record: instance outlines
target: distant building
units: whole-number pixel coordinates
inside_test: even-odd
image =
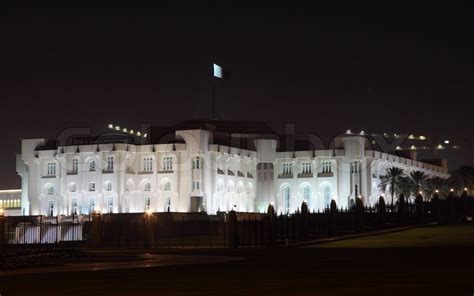
[[[9,216],[15,216],[20,215],[22,214],[21,209],[21,194],[22,190],[20,189],[12,189],[10,190],[0,190],[0,208],[3,212],[4,215]]]
[[[137,143],[136,139],[124,134],[122,138],[75,139],[73,143],[59,145],[45,139],[22,139],[22,150],[17,159],[17,172],[22,178],[22,191],[21,202],[22,212],[31,215],[57,215],[88,214],[95,210],[107,213],[143,212],[149,210],[156,212],[176,211],[183,212],[205,211],[209,213],[233,210],[248,212],[265,210],[272,203],[278,212],[289,213],[295,212],[305,200],[311,210],[324,210],[334,199],[340,207],[349,207],[357,196],[361,196],[366,205],[374,205],[381,193],[378,188],[379,179],[389,167],[398,166],[408,173],[417,169],[433,177],[448,178],[447,168],[377,151],[373,149],[366,135],[344,134],[334,139],[330,149],[285,149],[278,138],[266,124],[226,121],[188,121],[168,129],[158,135],[150,129],[151,141],[159,144]],[[167,139],[164,144],[154,138]]]

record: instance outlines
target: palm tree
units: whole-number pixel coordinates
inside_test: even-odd
[[[406,176],[400,176],[397,183],[395,185],[397,194],[403,194],[405,197],[407,202],[409,200],[413,192],[414,187],[412,181],[410,177]]]
[[[427,174],[421,171],[412,171],[410,174],[409,178],[410,178],[409,182],[412,188],[412,191],[413,195],[417,195],[420,191],[426,192],[428,190],[429,186],[429,179]],[[406,195],[409,196],[411,195]]]
[[[391,167],[393,168],[388,168],[385,175],[381,176],[380,179],[379,189],[383,191],[384,193],[388,188],[390,189],[391,197],[391,204],[393,207],[394,203],[394,198],[395,192],[400,181],[400,179],[404,174],[403,169],[402,169],[395,167]]]
[[[449,181],[449,185],[457,190],[461,191],[465,188],[469,188],[467,189],[471,191],[474,185],[474,166],[470,166],[464,165],[454,171],[453,172],[450,177],[448,181]]]
[[[442,197],[447,195],[449,190],[447,180],[439,177],[436,177],[429,179],[429,185],[427,190],[427,195],[431,197],[436,193],[438,193],[438,195]]]

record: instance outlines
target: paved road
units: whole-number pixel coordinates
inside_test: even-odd
[[[121,262],[106,262],[84,263],[69,263],[55,266],[33,267],[21,268],[6,270],[0,270],[0,276],[15,275],[27,274],[44,273],[69,272],[76,271],[94,271],[105,270],[122,269],[145,268],[173,265],[212,263],[218,263],[243,260],[245,258],[224,256],[178,255],[159,255],[143,254],[136,260],[129,260]]]

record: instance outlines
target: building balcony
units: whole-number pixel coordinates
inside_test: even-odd
[[[333,177],[334,175],[334,173],[332,172],[320,172],[322,173],[318,173],[318,177]]]
[[[280,179],[288,179],[293,178],[293,174],[282,174],[277,177]]]
[[[71,172],[67,172],[67,175],[78,175],[78,171],[69,171]]]
[[[45,179],[52,178],[56,178],[56,175],[45,175],[41,177]]]
[[[106,169],[101,172],[104,174],[110,174],[114,172],[113,170],[108,170]]]
[[[142,175],[145,174],[152,174],[155,172],[151,171],[141,171],[139,172],[136,173]]]
[[[171,170],[162,170],[157,172],[160,174],[172,173],[175,171]]]
[[[311,178],[313,177],[313,173],[301,173],[296,177],[301,178]]]

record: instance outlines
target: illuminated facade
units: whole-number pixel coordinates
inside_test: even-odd
[[[389,167],[396,166],[404,169],[406,173],[415,170],[425,171],[429,176],[448,177],[446,168],[372,150],[366,137],[359,135],[343,135],[335,139],[331,149],[298,151],[280,151],[277,139],[251,132],[234,134],[231,138],[246,139],[246,150],[232,140],[227,145],[217,142],[217,130],[205,126],[198,128],[177,128],[174,132],[175,142],[162,144],[102,143],[46,147],[46,139],[22,139],[22,150],[17,159],[17,172],[22,178],[22,210],[24,214],[54,216],[58,215],[87,214],[95,210],[108,213],[143,212],[149,210],[155,212],[173,212],[204,211],[211,213],[233,209],[239,211],[265,211],[269,204],[273,204],[278,212],[295,212],[305,200],[311,210],[324,210],[334,198],[339,207],[349,207],[357,196],[362,196],[365,204],[373,205],[381,194],[378,188],[379,179]]]

